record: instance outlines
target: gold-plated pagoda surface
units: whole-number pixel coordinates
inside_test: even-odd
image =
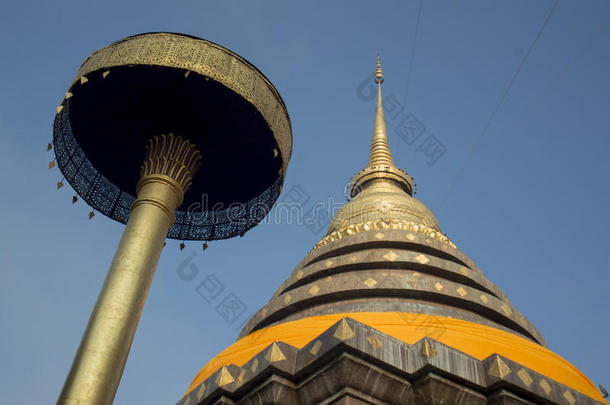
[[[395,167],[390,148],[383,109],[381,86],[384,80],[380,58],[378,55],[375,81],[378,87],[377,104],[374,123],[374,128],[369,159],[367,167],[355,175],[351,182],[351,194],[353,198],[338,211],[331,222],[326,239],[320,242],[324,244],[331,240],[341,238],[345,233],[360,232],[360,228],[364,229],[364,223],[368,226],[384,226],[383,222],[396,224],[416,225],[434,237],[446,239],[442,234],[437,220],[430,210],[423,204],[412,196],[413,183],[411,178],[404,172]]]
[[[504,293],[486,278],[485,274],[441,232],[436,220],[427,207],[412,197],[410,178],[394,166],[384,123],[380,86],[384,79],[378,57],[375,79],[379,86],[377,110],[369,164],[352,181],[351,200],[333,220],[328,233],[298,265],[269,301],[247,323],[236,342],[220,353],[201,369],[178,405],[203,405],[227,398],[236,403],[272,398],[275,404],[295,404],[344,403],[443,403],[464,403],[482,405],[492,403],[607,404],[593,383],[571,364],[546,348],[541,334],[511,303]]]
[[[374,126],[374,132],[368,166],[370,167],[381,166],[394,166],[394,164],[390,150],[382,103],[381,90],[381,84],[384,81],[379,54],[377,57],[377,68],[375,78],[375,80],[378,85],[378,90],[377,105]]]
[[[240,337],[262,328],[308,317],[353,312],[390,312],[426,314],[460,319],[485,325],[513,333],[544,345],[544,340],[537,330],[511,303],[503,292],[486,278],[482,271],[441,232],[437,219],[425,205],[412,196],[412,180],[406,173],[395,167],[389,145],[383,110],[381,87],[384,77],[378,56],[375,80],[378,86],[378,97],[368,166],[355,175],[351,185],[352,199],[337,212],[331,222],[327,234],[301,262],[264,307],[254,315],[242,331]]]

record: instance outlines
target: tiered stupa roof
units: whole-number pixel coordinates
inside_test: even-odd
[[[368,165],[353,177],[350,190],[352,199],[338,211],[331,223],[327,234],[298,265],[265,306],[249,320],[236,342],[209,362],[195,378],[181,404],[232,403],[331,403],[344,404],[427,403],[518,404],[541,403],[606,403],[595,386],[571,364],[547,349],[541,334],[511,303],[504,293],[486,278],[482,271],[443,234],[436,218],[425,205],[413,197],[412,177],[395,166],[389,146],[382,105],[381,84],[384,78],[378,57],[375,80],[379,88],[371,150]]]

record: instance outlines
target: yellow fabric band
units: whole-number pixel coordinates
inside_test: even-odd
[[[481,360],[495,353],[512,360],[561,384],[603,403],[607,403],[591,381],[575,367],[567,361],[544,347],[517,335],[487,326],[452,318],[423,314],[401,313],[378,313],[365,312],[316,316],[280,324],[257,331],[239,340],[220,353],[204,366],[192,382],[186,393],[188,393],[224,365],[234,364],[240,367],[273,342],[281,342],[301,348],[342,318],[348,317],[412,345],[427,336]]]

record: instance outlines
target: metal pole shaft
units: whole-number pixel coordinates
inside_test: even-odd
[[[165,175],[150,175],[142,178],[138,185],[137,198],[132,207],[132,211],[75,357],[70,371],[58,400],[58,404],[75,405],[109,405],[113,402],[143,307],[160,255],[168,230],[175,220],[174,211],[182,201],[183,191],[176,181]]]

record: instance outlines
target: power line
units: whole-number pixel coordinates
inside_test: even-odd
[[[539,30],[523,58],[521,60],[516,70],[498,103],[496,105],[485,125],[476,139],[469,153],[466,157],[453,181],[449,184],[447,192],[441,203],[441,208],[445,205],[456,183],[461,176],[466,165],[472,156],[479,144],[483,136],[491,124],[497,112],[502,104],[524,65],[545,28],[553,13],[559,3],[559,0],[555,0],[554,4],[546,17]]]
[[[582,55],[605,30],[610,22],[608,18],[602,25],[587,41],[584,46],[580,48],[580,52],[574,55],[570,61],[565,66],[558,76],[554,79],[537,100],[528,108],[523,118],[518,123],[514,130],[519,130],[526,121],[531,113],[542,101],[549,93],[563,78],[576,61],[581,60]]]

